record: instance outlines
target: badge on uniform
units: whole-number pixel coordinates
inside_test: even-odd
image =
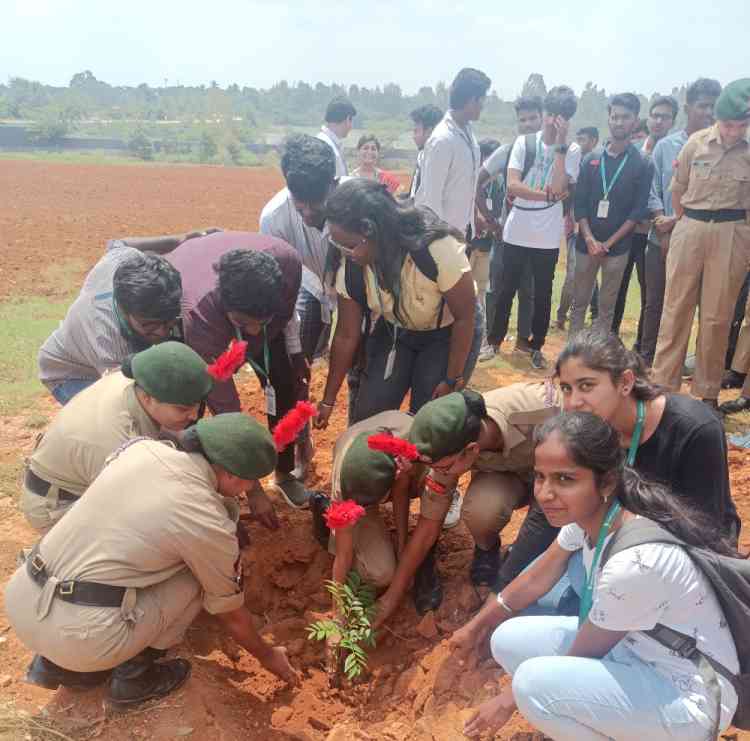
[[[267,415],[272,416],[276,416],[276,395],[274,387],[269,383],[265,386],[266,410]]]
[[[597,218],[604,219],[608,218],[609,206],[609,200],[601,200],[598,202],[597,213]]]

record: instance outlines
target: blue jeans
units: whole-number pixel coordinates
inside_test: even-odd
[[[62,405],[65,405],[78,393],[96,382],[97,379],[70,379],[59,384],[51,389],[52,396]]]
[[[552,616],[578,614],[579,599],[582,593],[586,578],[586,574],[582,559],[582,551],[578,550],[571,555],[568,562],[566,571],[554,587],[534,604],[522,611],[518,616]],[[541,557],[540,555],[527,569]],[[570,611],[568,607],[574,608]]]
[[[383,411],[399,408],[407,393],[411,390],[410,411],[413,415],[431,399],[435,388],[446,376],[450,351],[451,326],[436,330],[421,331],[399,330],[396,356],[392,373],[388,379],[384,378],[387,359],[392,346],[393,327],[380,317],[371,335],[367,339],[365,368],[362,374],[352,423],[360,421]],[[472,343],[464,368],[463,376],[467,384],[472,374],[480,351],[485,324],[483,310],[477,301],[475,324]]]
[[[577,617],[534,616],[513,618],[500,625],[491,637],[492,656],[505,671],[513,675],[512,688],[518,709],[533,726],[557,741],[669,741],[706,741],[712,729],[709,719],[700,712],[692,712],[693,705],[665,676],[627,650],[622,641],[601,659],[565,656],[577,635]]]

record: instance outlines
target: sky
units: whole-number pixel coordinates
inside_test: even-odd
[[[750,2],[746,0],[663,0],[652,3],[620,1],[600,5],[594,0],[538,0],[526,3],[491,0],[346,0],[212,0],[128,0],[116,3],[99,0],[0,0],[0,81],[18,76],[56,85],[67,85],[74,73],[88,69],[99,79],[114,85],[208,84],[214,79],[223,87],[231,83],[266,89],[279,80],[352,84],[371,87],[393,81],[409,93],[442,80],[448,83],[462,66],[482,68],[493,80],[493,87],[504,100],[516,97],[530,72],[542,73],[548,86],[567,83],[579,92],[589,80],[611,92],[665,93],[700,76],[716,77],[723,83],[750,75]]]

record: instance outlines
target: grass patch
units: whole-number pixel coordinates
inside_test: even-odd
[[[23,461],[19,455],[15,461],[0,462],[0,498],[10,497],[14,500],[18,498],[21,487],[21,480],[24,467]]]
[[[51,301],[42,297],[22,298],[0,303],[0,345],[3,349],[0,360],[0,415],[13,415],[23,412],[44,389],[38,379],[37,360],[38,348],[57,326],[69,304],[69,300]]]

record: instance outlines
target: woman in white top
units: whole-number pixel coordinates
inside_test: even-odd
[[[680,546],[653,542],[617,552],[609,559],[598,558],[616,532],[626,521],[645,516],[684,541],[726,555],[737,555],[712,518],[687,506],[660,486],[646,482],[626,465],[619,435],[607,422],[587,412],[574,412],[549,419],[536,433],[535,470],[535,496],[550,523],[562,528],[557,539],[533,566],[518,577],[451,639],[459,653],[474,647],[494,628],[491,643],[493,657],[514,679],[498,696],[482,704],[464,729],[469,737],[503,726],[517,708],[534,726],[555,740],[586,741],[611,740],[709,739],[717,716],[716,701],[693,665],[643,633],[660,624],[696,638],[698,648],[735,674],[739,669],[735,644],[711,584]],[[582,550],[587,576],[579,617],[512,617],[539,598],[560,578],[572,553]],[[729,682],[718,675],[721,693],[720,730],[729,727],[737,705],[737,695]]]
[[[318,428],[326,426],[344,376],[352,367],[363,337],[363,319],[369,314],[374,318],[372,332],[366,338],[366,355],[360,388],[350,419],[350,424],[387,410],[398,409],[407,393],[411,392],[410,412],[415,413],[429,399],[462,389],[472,373],[481,344],[484,316],[476,301],[476,289],[461,235],[429,211],[400,206],[382,184],[356,177],[339,185],[325,204],[331,244],[337,249],[333,265],[338,302],[338,317],[331,349],[328,378],[316,421]]]

